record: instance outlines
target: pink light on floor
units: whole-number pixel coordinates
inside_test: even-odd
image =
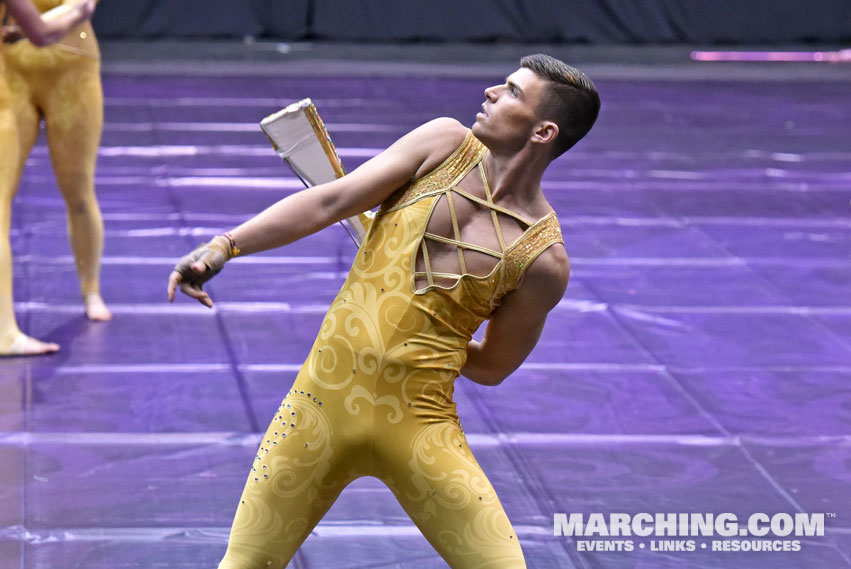
[[[715,62],[722,61],[751,62],[818,62],[841,63],[851,62],[851,48],[837,51],[693,51],[690,58],[695,61],[711,61]]]

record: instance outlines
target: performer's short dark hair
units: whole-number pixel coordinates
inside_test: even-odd
[[[538,112],[544,119],[554,121],[559,126],[559,134],[555,142],[554,157],[559,156],[573,146],[590,131],[599,113],[600,103],[599,95],[593,83],[583,72],[557,59],[545,54],[534,54],[523,57],[520,62],[521,67],[529,69],[548,81]]]

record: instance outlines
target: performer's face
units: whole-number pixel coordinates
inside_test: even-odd
[[[484,92],[486,99],[482,106],[482,111],[476,115],[476,122],[472,128],[474,135],[486,144],[511,145],[524,146],[540,121],[537,110],[547,82],[528,69],[522,67],[507,77],[505,83],[487,88]]]

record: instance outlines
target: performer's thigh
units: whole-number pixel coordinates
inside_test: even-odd
[[[69,193],[93,192],[93,179],[103,123],[103,100],[99,62],[84,57],[66,69],[57,70],[43,96],[43,110],[47,134],[47,139],[54,170],[61,190],[67,199]]]
[[[335,501],[344,487],[356,477],[351,459],[354,450],[336,443],[332,427],[321,407],[306,397],[292,396],[284,400],[263,438],[237,508],[226,555],[219,565],[219,569],[262,569],[268,567],[283,569],[315,526]]]
[[[495,491],[470,450],[459,424],[451,421],[423,425],[417,432],[410,445],[397,445],[406,453],[385,462],[392,466],[382,476],[408,514],[427,539],[453,569],[522,569],[526,567],[522,551],[516,535]]]
[[[11,99],[11,104],[16,121],[17,135],[17,140],[19,151],[18,155],[19,159],[15,164],[16,169],[14,184],[17,186],[27,158],[37,138],[40,120],[40,114],[32,98],[32,87],[29,83],[27,77],[21,73],[16,68],[9,66],[6,73]]]
[[[15,117],[11,107],[11,102],[5,81],[0,76],[0,158],[0,209],[0,230],[8,235],[11,213],[11,206],[17,184],[17,174],[19,150]],[[5,235],[0,238],[8,237]]]

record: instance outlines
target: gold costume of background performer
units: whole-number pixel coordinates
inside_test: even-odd
[[[94,1],[82,3],[70,0],[35,0],[23,16],[13,11],[11,22],[23,29],[27,18],[43,12],[48,25],[59,25],[59,33],[48,48],[24,40],[3,47],[0,68],[0,116],[0,154],[3,158],[0,168],[0,355],[32,355],[57,351],[58,345],[39,341],[20,332],[13,312],[12,263],[9,236],[12,203],[25,163],[37,137],[41,120],[45,121],[48,146],[57,183],[66,203],[69,233],[86,314],[91,320],[109,320],[111,316],[99,293],[100,260],[103,247],[103,225],[94,189],[94,174],[103,121],[103,101],[100,77],[100,54],[91,24],[80,15],[87,4],[90,16]],[[10,7],[21,0],[7,1]]]

